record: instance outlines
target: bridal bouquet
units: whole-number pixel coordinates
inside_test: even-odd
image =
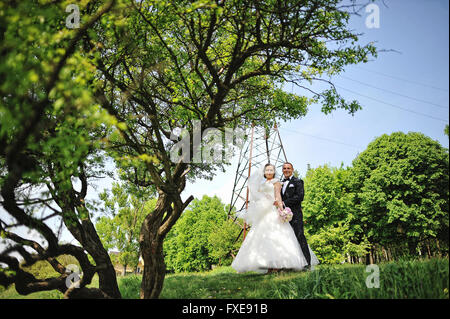
[[[293,214],[290,208],[288,207],[283,208],[285,209],[278,208],[278,211],[280,219],[284,222],[288,222],[292,220]]]

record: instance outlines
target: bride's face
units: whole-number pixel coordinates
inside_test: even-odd
[[[264,171],[265,176],[269,179],[273,178],[275,172],[273,167],[271,166],[267,166]]]

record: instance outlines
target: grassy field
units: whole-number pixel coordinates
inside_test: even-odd
[[[318,265],[314,271],[306,272],[285,272],[263,275],[250,273],[244,274],[238,274],[230,267],[221,267],[208,272],[167,274],[160,298],[186,299],[190,298],[211,299],[241,298],[246,299],[260,298],[269,299],[326,298],[346,299],[373,298],[391,299],[416,298],[449,298],[448,292],[449,284],[449,259],[432,259],[425,260],[401,261],[383,264],[379,264],[379,288],[367,288],[366,279],[370,274],[364,265]],[[119,288],[124,298],[139,298],[139,292],[141,277],[136,275],[131,275],[124,277],[119,277]],[[61,298],[62,294],[56,291],[35,293],[27,296],[19,296],[12,286],[5,290],[0,290],[0,298]],[[92,286],[98,285],[98,281],[94,279]]]

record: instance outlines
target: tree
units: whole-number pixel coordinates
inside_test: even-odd
[[[406,133],[396,132],[389,135],[385,134],[375,139],[353,162],[352,172],[349,179],[349,186],[355,194],[355,209],[353,217],[353,223],[358,229],[358,233],[366,235],[372,244],[391,245],[397,243],[407,243],[411,255],[415,255],[418,244],[429,239],[439,240],[445,243],[448,239],[449,219],[448,215],[449,181],[449,158],[448,149],[443,148],[439,143],[420,133],[412,132]]]
[[[449,127],[448,123],[445,127],[444,132],[449,138]]]
[[[338,221],[343,221],[347,218],[352,202],[351,194],[348,193],[348,187],[346,184],[350,169],[341,167],[340,168],[330,167],[326,164],[314,169],[310,169],[307,173],[305,180],[305,196],[302,206],[304,210],[304,217],[307,222],[306,226],[311,234],[325,226],[337,225]]]
[[[289,119],[303,117],[312,103],[321,103],[323,112],[328,113],[337,108],[346,109],[351,115],[361,107],[355,100],[349,103],[342,98],[325,76],[341,73],[346,65],[367,62],[369,57],[378,55],[373,44],[357,45],[358,35],[347,29],[348,20],[356,5],[339,5],[337,0],[247,1],[186,1],[132,1],[122,12],[120,18],[108,14],[84,40],[85,53],[97,56],[90,61],[99,73],[92,85],[98,103],[121,123],[120,133],[109,137],[109,154],[116,159],[116,165],[124,170],[128,180],[143,186],[151,187],[159,194],[155,210],[147,215],[141,229],[140,245],[145,265],[141,290],[141,298],[157,298],[162,288],[165,273],[163,240],[193,198],[182,199],[181,194],[187,181],[203,175],[212,178],[214,169],[223,168],[224,161],[209,163],[195,160],[196,149],[201,149],[194,139],[195,130],[234,128],[246,126],[255,121],[260,125],[270,126],[276,118]],[[177,141],[170,136],[175,127],[185,128],[189,135],[190,156],[173,162],[170,151]],[[309,97],[286,93],[282,88],[285,83],[294,83],[313,96]],[[303,82],[321,81],[329,84],[330,88],[316,93]]]
[[[130,184],[129,187],[113,182],[111,191],[112,197],[107,190],[100,194],[100,198],[104,201],[107,214],[99,218],[96,224],[97,231],[106,249],[119,249],[119,254],[116,261],[123,265],[123,274],[126,274],[127,264],[133,268],[137,267],[139,260],[140,253],[139,248],[139,232],[144,218],[148,212],[153,210],[155,205],[156,200],[149,198],[149,194],[144,193],[145,190],[137,189]]]
[[[308,241],[317,256],[322,263],[339,263],[344,261],[348,256],[357,258],[366,255],[367,251],[369,247],[367,239],[362,235],[360,239],[355,234],[354,228],[350,226],[350,221],[353,220],[352,214],[353,210],[353,195],[348,186],[348,179],[352,172],[350,167],[344,168],[342,164],[340,168],[330,167],[326,164],[317,168],[308,170],[305,180],[305,197],[302,205],[304,214],[305,226],[305,231],[310,235]]]
[[[94,8],[91,4],[82,9],[83,22],[78,29],[71,30],[65,27],[63,18],[65,7],[60,3],[56,5],[34,1],[10,1],[0,2],[0,169],[1,203],[6,212],[0,219],[0,232],[5,245],[0,254],[0,263],[7,266],[0,269],[0,285],[7,286],[14,283],[17,292],[23,295],[38,291],[58,289],[67,298],[120,298],[113,266],[91,222],[91,204],[85,199],[91,179],[104,173],[100,144],[110,128],[112,117],[94,103],[87,84],[94,70],[78,50],[82,37],[114,6],[115,0]],[[84,272],[79,287],[67,286],[68,269],[56,258],[62,255],[74,256]],[[60,276],[45,278],[38,278],[28,270],[38,261],[47,261]],[[80,245],[60,243],[58,237],[64,224]],[[41,239],[20,234],[21,227],[39,234]],[[99,288],[87,288],[96,273],[99,277]],[[51,220],[57,220],[61,227],[55,231],[51,224]]]
[[[219,260],[218,256],[212,253],[218,247],[210,241],[210,237],[217,229],[217,225],[223,225],[227,218],[227,213],[224,205],[217,196],[211,197],[204,195],[201,200],[195,199],[183,213],[178,221],[169,233],[164,244],[165,255],[168,268],[176,272],[189,271],[200,271],[210,269],[212,264],[217,264]]]

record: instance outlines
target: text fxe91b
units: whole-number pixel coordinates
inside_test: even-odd
[[[190,303],[187,305],[183,305],[182,314],[208,314],[211,318],[216,313],[239,314],[268,314],[268,305],[263,303],[227,303],[225,307],[214,305],[197,305]]]

